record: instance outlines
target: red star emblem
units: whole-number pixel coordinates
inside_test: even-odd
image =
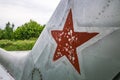
[[[76,48],[79,46],[80,46],[92,38],[98,34],[97,32],[90,33],[86,32],[74,32],[73,23],[72,16],[72,12],[71,9],[66,20],[64,27],[62,31],[60,30],[55,30],[51,31],[51,33],[57,44],[57,47],[53,57],[53,61],[55,61],[64,56],[66,56],[66,57],[77,71],[79,73],[80,73],[80,69],[78,59]]]

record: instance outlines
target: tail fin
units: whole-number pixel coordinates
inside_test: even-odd
[[[2,50],[0,53],[0,59],[2,63],[3,64],[11,71],[16,78],[18,80],[89,80],[108,80],[114,76],[112,75],[116,74],[116,72],[120,71],[120,48],[120,15],[120,10],[118,6],[120,5],[120,0],[93,0],[80,0],[61,0],[61,1],[57,8],[55,12],[48,23],[38,39],[34,47],[27,58],[27,61],[25,62],[26,58],[27,57],[23,58],[22,67],[19,67],[20,62],[18,62],[22,59],[18,59],[18,60],[14,57],[6,54],[8,53]],[[16,59],[16,61],[12,61],[15,60]],[[9,66],[6,65],[9,64]],[[16,71],[17,75],[15,73]]]

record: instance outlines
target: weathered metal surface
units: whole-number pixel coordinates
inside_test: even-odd
[[[114,78],[119,71],[120,73],[120,19],[120,0],[68,0],[61,0],[61,1],[45,28],[38,39],[34,47],[31,52],[27,56],[23,58],[23,63],[22,61],[23,66],[22,67],[16,66],[14,66],[14,71],[11,66],[9,67],[8,67],[16,80],[31,80],[33,79],[38,80],[42,79],[43,80],[110,80]],[[15,65],[17,61],[16,61],[12,61],[16,59],[11,59],[11,56],[3,56],[4,54],[0,52],[0,63],[1,61],[4,66],[7,61],[11,65]],[[68,48],[63,49],[64,46],[67,46],[67,42],[72,47],[74,47],[73,55],[69,53],[73,52]],[[74,38],[74,34],[72,34],[72,32],[77,33],[76,37],[80,40],[74,41],[77,40],[72,38]],[[74,65],[74,63],[75,62],[71,60],[71,57],[76,56],[76,60]],[[68,33],[63,35],[65,36],[61,36],[60,32],[66,32]],[[80,35],[85,37],[81,37],[80,37],[79,33],[85,33]],[[18,61],[17,65],[21,64],[19,63],[22,58]],[[88,38],[88,35],[95,34]],[[72,43],[70,39],[74,39]],[[61,45],[63,45],[63,47],[57,47]],[[59,41],[63,41],[61,43],[57,42]],[[69,14],[73,16],[69,17]],[[70,32],[66,30],[70,29]],[[84,38],[87,40],[83,41]],[[70,34],[73,36],[68,36]],[[36,70],[34,72],[34,69],[38,69]],[[57,53],[60,52],[61,54]],[[17,73],[18,75],[14,74]]]

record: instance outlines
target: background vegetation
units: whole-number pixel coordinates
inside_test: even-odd
[[[11,51],[19,51],[23,50],[21,51],[26,50],[31,50],[34,45],[36,41],[36,39],[32,39],[28,40],[18,40],[14,41],[8,40],[0,40],[0,47],[6,50]]]
[[[37,21],[30,20],[30,21],[26,23],[21,26],[17,27],[16,31],[15,29],[14,31],[14,24],[10,24],[10,22],[6,23],[6,25],[4,29],[0,29],[0,47],[4,49],[8,50],[12,51],[10,50],[16,50],[14,51],[19,50],[31,50],[34,45],[34,44],[42,31],[44,29],[45,25],[41,25],[36,22]]]

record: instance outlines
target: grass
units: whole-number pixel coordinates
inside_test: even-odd
[[[28,40],[11,40],[13,41],[9,40],[0,40],[0,48],[2,48],[9,51],[18,51],[31,50],[33,47],[37,39],[32,39]]]

